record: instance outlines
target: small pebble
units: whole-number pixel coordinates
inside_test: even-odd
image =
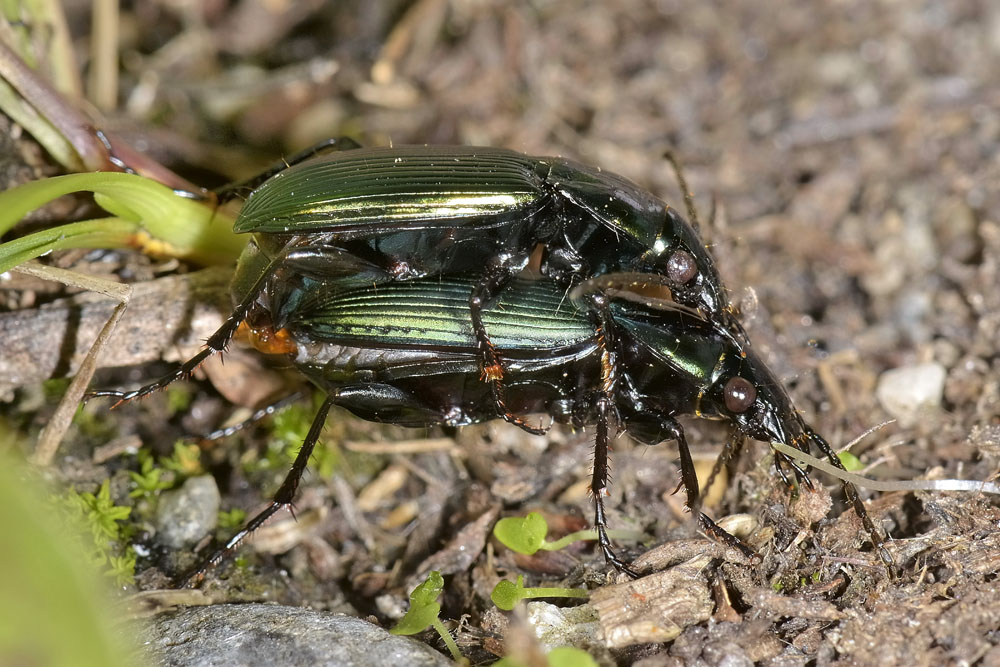
[[[945,367],[937,363],[926,363],[892,369],[883,373],[879,378],[876,390],[876,396],[883,409],[898,420],[902,426],[912,425],[918,421],[924,411],[936,409],[941,406],[946,375]]]
[[[573,646],[584,649],[603,645],[600,627],[595,610],[587,604],[574,607],[560,607],[544,602],[534,601],[527,603],[527,621],[545,650],[549,651],[558,646]]]
[[[180,549],[193,545],[216,528],[220,503],[220,493],[213,477],[207,475],[187,479],[180,488],[162,494],[157,508],[156,523],[159,542],[171,548]]]

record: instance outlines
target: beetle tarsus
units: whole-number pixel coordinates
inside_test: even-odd
[[[203,442],[209,442],[229,437],[255,424],[266,417],[288,406],[303,397],[303,392],[296,391],[272,402],[257,410],[247,419],[232,425],[197,437],[196,439]]]
[[[509,411],[506,405],[504,386],[500,380],[495,380],[492,384],[492,390],[497,411],[499,417],[505,420],[506,422],[518,427],[530,434],[540,436],[544,435],[548,432],[550,427],[535,427],[531,425],[525,420]]]
[[[611,420],[614,409],[608,398],[602,395],[597,400],[597,421],[595,439],[593,469],[591,486],[595,507],[595,519],[594,523],[598,538],[599,545],[607,563],[611,564],[616,570],[625,574],[636,580],[640,575],[630,568],[614,551],[607,529],[607,520],[604,505],[604,497],[607,491],[609,472],[609,449]]]
[[[633,579],[637,579],[641,576],[635,571],[618,556],[614,550],[609,536],[607,532],[607,521],[603,501],[603,493],[595,493],[595,528],[597,533],[599,545],[606,562],[611,565],[618,571],[624,573]]]
[[[869,535],[875,550],[892,579],[896,578],[896,564],[891,554],[886,547],[882,533],[877,528],[859,495],[856,485],[843,479],[841,485],[847,500],[852,505],[864,528]],[[804,430],[808,442],[814,443],[833,465],[842,470],[847,470],[838,456],[828,442],[807,426]]]
[[[717,524],[703,512],[698,512],[698,518],[699,524],[704,532],[715,541],[720,543],[727,547],[737,550],[749,561],[758,561],[760,558],[758,554],[741,540],[728,532]]]
[[[785,470],[785,466],[791,468],[794,474],[796,480],[805,485],[808,489],[813,490],[814,486],[808,472],[790,457],[783,453],[774,451],[774,465],[784,485],[790,490],[794,490],[795,486],[794,482],[787,474]]]

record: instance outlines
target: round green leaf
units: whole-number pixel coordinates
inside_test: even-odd
[[[864,464],[855,455],[848,451],[843,451],[838,454],[838,458],[846,470],[851,472],[855,472],[864,469]]]
[[[511,611],[521,598],[521,593],[523,589],[523,577],[519,576],[516,584],[507,580],[501,580],[495,587],[491,594],[491,599],[496,606],[501,609],[507,611]]]
[[[547,532],[547,524],[543,516],[535,511],[522,518],[514,517],[500,519],[494,528],[494,536],[503,544],[515,552],[531,555],[537,552],[543,545]]]
[[[598,663],[589,654],[582,650],[574,647],[565,646],[555,648],[546,655],[549,667],[598,667]]]

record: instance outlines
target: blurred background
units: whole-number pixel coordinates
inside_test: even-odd
[[[269,163],[329,136],[351,136],[366,145],[450,143],[502,146],[537,155],[562,155],[620,173],[682,209],[681,195],[663,154],[669,148],[681,158],[701,213],[701,229],[753,340],[818,431],[837,448],[885,418],[899,420],[853,449],[869,475],[899,480],[928,475],[986,480],[996,474],[1000,451],[1000,226],[1000,5],[984,0],[884,0],[703,2],[620,0],[606,2],[453,0],[363,2],[171,0],[125,3],[112,19],[94,19],[91,2],[66,1],[67,21],[90,103],[101,110],[105,127],[200,184],[211,186],[252,175]],[[771,588],[789,591],[816,570],[840,584],[813,593],[846,609],[835,631],[817,620],[748,606],[745,617],[770,621],[744,637],[776,636],[797,655],[826,660],[847,656],[863,664],[905,662],[918,651],[941,660],[996,657],[996,508],[977,495],[876,494],[869,511],[899,540],[894,554],[908,573],[896,584],[860,567],[844,576],[837,562],[787,559],[760,574]],[[621,443],[615,461],[616,520],[647,511],[637,522],[659,537],[686,523],[670,491],[677,483],[673,447],[655,452]],[[755,465],[767,447],[756,444],[715,512],[751,511],[781,526],[784,490]],[[586,480],[586,439],[504,463],[538,490],[560,474]],[[677,659],[696,660],[715,641],[740,642],[694,625],[671,650]],[[860,545],[835,522],[818,522],[809,538],[842,556]],[[711,458],[725,431],[693,420],[686,429],[697,449]],[[8,171],[16,182],[51,171],[40,154],[19,148],[24,164]],[[320,596],[279,582],[276,598],[303,602]],[[524,499],[495,480],[480,480],[508,506]],[[490,429],[496,453],[533,447],[503,442],[514,437]],[[349,579],[364,567],[353,561],[336,566],[330,581]],[[575,499],[580,517],[590,517],[585,492]],[[917,635],[900,629],[917,617],[925,625]],[[854,605],[881,599],[866,611]]]

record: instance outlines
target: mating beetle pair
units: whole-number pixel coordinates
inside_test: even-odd
[[[468,307],[475,334],[484,378],[491,381],[499,416],[535,434],[543,433],[505,407],[502,364],[482,315],[525,266],[536,246],[542,245],[541,274],[567,287],[592,276],[627,270],[662,275],[678,302],[697,308],[710,317],[730,319],[725,295],[710,257],[690,225],[666,204],[621,177],[561,158],[534,158],[503,149],[443,146],[362,149],[340,142],[338,152],[282,170],[254,191],[241,211],[233,231],[254,233],[250,247],[241,259],[233,285],[237,300],[249,299],[260,286],[257,279],[277,266],[319,281],[359,285],[467,272],[480,277],[471,286]],[[609,324],[598,306],[590,310],[600,328]]]
[[[597,525],[604,556],[619,569],[628,570],[613,552],[606,534],[602,493],[607,487],[607,446],[617,422],[643,443],[678,439],[689,506],[697,506],[698,483],[676,415],[691,414],[729,418],[743,435],[808,448],[814,443],[837,464],[827,444],[800,420],[778,382],[752,353],[729,307],[712,261],[692,228],[666,204],[621,177],[558,158],[532,158],[506,150],[459,147],[413,147],[366,149],[350,148],[282,170],[251,193],[234,229],[255,234],[233,278],[234,312],[201,352],[172,375],[133,392],[100,392],[126,400],[147,394],[192,370],[209,355],[224,348],[241,322],[277,336],[300,370],[328,393],[292,469],[271,505],[227,545],[229,549],[291,499],[331,405],[341,405],[368,419],[413,425],[470,423],[499,417],[538,434],[520,415],[542,411],[557,419],[597,425],[593,484]],[[638,300],[620,281],[589,278],[638,271],[669,287],[675,303],[654,305]],[[538,244],[543,246],[541,270],[549,280],[529,287],[514,280]],[[882,542],[852,487],[844,486],[878,547]],[[566,290],[587,280],[576,301],[584,311],[567,315]],[[808,484],[806,473],[785,457],[777,457],[778,472],[787,464]]]

